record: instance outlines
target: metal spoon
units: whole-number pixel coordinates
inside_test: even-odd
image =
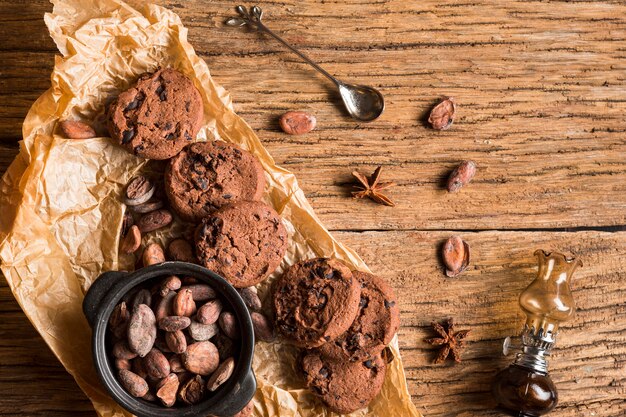
[[[338,90],[348,113],[355,119],[362,121],[371,121],[379,117],[382,113],[384,109],[384,99],[381,93],[377,90],[371,87],[345,83],[337,79],[330,74],[301,52],[293,47],[265,26],[261,21],[263,13],[260,7],[256,6],[251,7],[250,12],[242,5],[236,7],[236,10],[240,16],[228,19],[225,24],[229,26],[238,27],[246,25],[251,28],[268,34],[291,50],[334,83]]]

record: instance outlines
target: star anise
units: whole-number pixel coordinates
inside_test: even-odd
[[[395,185],[395,182],[379,182],[380,178],[382,167],[378,166],[374,172],[369,178],[357,171],[352,172],[353,176],[359,181],[360,185],[355,186],[359,191],[352,192],[353,197],[359,199],[368,197],[369,198],[377,203],[393,207],[395,204],[391,199],[382,193],[383,190]]]
[[[438,338],[430,338],[424,340],[428,343],[435,346],[441,346],[437,355],[433,363],[438,364],[444,362],[451,352],[454,362],[461,363],[461,352],[464,347],[464,340],[470,331],[471,330],[454,331],[454,326],[453,319],[451,318],[444,322],[443,327],[441,324],[434,322],[432,324],[433,329],[442,337]]]

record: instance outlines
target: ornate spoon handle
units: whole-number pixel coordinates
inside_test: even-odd
[[[288,48],[306,62],[313,66],[318,71],[338,86],[343,84],[303,53],[292,46],[262,23],[263,10],[258,6],[254,6],[250,8],[250,13],[244,6],[238,5],[236,10],[240,16],[228,19],[225,23],[226,25],[234,27],[240,27],[246,25],[251,28],[268,34]]]

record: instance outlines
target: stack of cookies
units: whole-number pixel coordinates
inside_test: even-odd
[[[300,357],[300,366],[308,387],[333,411],[340,413],[349,413],[367,406],[380,391],[386,374],[386,360],[383,351],[390,342],[399,327],[399,312],[392,288],[381,278],[368,273],[352,271],[336,259],[316,258],[294,264],[275,283],[273,290],[273,304],[276,322],[275,327],[286,341],[305,349]]]

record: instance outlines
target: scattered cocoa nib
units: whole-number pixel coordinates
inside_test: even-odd
[[[462,187],[470,183],[474,176],[476,172],[476,163],[470,160],[462,162],[450,175],[447,182],[447,190],[450,192],[456,192]]]
[[[120,250],[122,253],[129,254],[133,253],[138,250],[141,244],[141,233],[137,225],[133,225],[128,232],[123,238],[120,245]]]
[[[151,198],[155,191],[155,186],[148,178],[142,175],[139,175],[132,178],[127,185],[124,202],[126,205],[133,206],[139,205],[147,202]]]
[[[431,111],[428,121],[432,128],[436,130],[445,130],[451,127],[453,123],[454,118],[456,110],[456,106],[453,98],[443,98]]]
[[[446,275],[449,277],[453,277],[459,275],[466,269],[470,262],[470,246],[458,236],[455,235],[450,237],[445,243],[442,249],[442,256],[444,264],[446,268]]]
[[[301,111],[290,111],[280,116],[279,123],[282,130],[286,133],[292,135],[298,135],[308,133],[316,127],[316,120],[315,116],[309,114]]]
[[[67,139],[87,139],[96,137],[96,133],[94,129],[89,125],[83,122],[70,120],[64,120],[59,123],[61,130]]]
[[[454,328],[453,318],[449,318],[443,325],[435,322],[431,323],[433,328],[437,333],[441,337],[425,339],[426,342],[434,346],[438,346],[440,347],[436,358],[433,363],[438,364],[444,362],[450,354],[456,363],[461,363],[461,353],[464,346],[464,340],[471,330],[455,331]]]
[[[165,209],[159,209],[146,214],[140,218],[137,224],[142,233],[147,233],[164,227],[168,225],[173,221],[173,217],[170,211]]]
[[[356,186],[359,191],[352,192],[353,197],[358,199],[369,198],[377,203],[393,207],[395,204],[391,199],[382,193],[383,190],[395,185],[395,182],[380,182],[380,176],[382,171],[382,167],[378,166],[370,178],[367,177],[357,171],[353,171],[353,176],[359,181],[360,185]]]

